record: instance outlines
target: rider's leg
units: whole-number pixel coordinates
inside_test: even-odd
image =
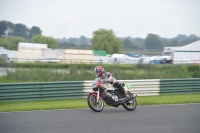
[[[125,90],[121,84],[122,83],[116,82],[114,82],[113,85],[114,87],[119,88],[119,90],[122,96],[125,97],[126,97],[126,95]]]

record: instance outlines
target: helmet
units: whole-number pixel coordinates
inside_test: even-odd
[[[94,72],[97,77],[99,76],[103,76],[102,75],[104,72],[104,68],[101,66],[97,66],[96,68],[95,66]]]

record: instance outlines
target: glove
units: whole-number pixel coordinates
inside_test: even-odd
[[[111,83],[115,80],[114,79],[113,77],[109,77],[107,81],[107,83]]]

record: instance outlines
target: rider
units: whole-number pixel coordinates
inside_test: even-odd
[[[94,71],[97,77],[94,82],[96,83],[95,86],[92,86],[92,90],[93,88],[94,90],[100,87],[102,85],[100,84],[109,83],[113,84],[114,87],[119,88],[120,93],[123,99],[124,98],[127,96],[125,90],[122,86],[120,82],[119,82],[114,78],[110,72],[105,72],[103,67],[102,66],[98,66],[96,67],[95,67]]]

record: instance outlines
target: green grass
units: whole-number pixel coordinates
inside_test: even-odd
[[[95,76],[93,71],[95,67],[98,64],[59,64],[35,63],[37,64],[29,63],[15,63],[17,64],[12,64],[15,71],[11,71],[7,70],[7,75],[3,76],[0,76],[0,83],[29,82],[46,82],[67,81],[73,81],[94,80]],[[118,80],[123,80],[146,79],[167,79],[188,78],[200,78],[200,65],[175,65],[169,64],[155,65],[135,64],[137,65],[113,64],[103,64],[104,67],[106,71],[111,72],[114,77]],[[1,62],[0,65],[1,67]]]
[[[152,96],[141,97],[137,97],[138,103],[140,105],[152,105],[169,104],[178,104],[195,103],[200,103],[200,93],[196,93],[198,94],[181,94],[177,95],[177,94],[168,95]]]
[[[4,112],[21,111],[40,110],[46,110],[61,109],[65,109],[84,108],[89,108],[87,104],[87,99],[73,99],[69,100],[63,100],[45,101],[26,102],[0,102],[0,112]],[[171,95],[152,96],[149,96],[137,97],[138,106],[143,105],[151,105],[170,104],[177,104],[196,103],[200,103],[200,93],[196,93],[198,94],[189,94]]]

